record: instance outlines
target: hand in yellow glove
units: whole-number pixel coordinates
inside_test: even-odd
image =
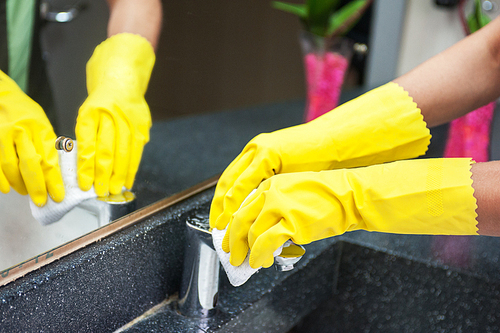
[[[476,202],[473,193],[469,159],[424,159],[397,162],[359,168],[317,172],[290,173],[274,176],[262,183],[254,194],[249,197],[230,221],[222,246],[224,251],[231,253],[230,262],[237,267],[242,263],[250,249],[250,266],[254,268],[263,266],[268,268],[273,262],[273,252],[290,238],[295,244],[305,244],[318,240],[342,234],[347,231],[362,230],[407,234],[477,235],[476,220]]]
[[[88,97],[79,110],[75,132],[78,143],[77,173],[79,185],[82,190],[89,190],[93,185],[98,196],[121,193],[123,186],[131,190],[141,159],[144,145],[149,141],[149,132],[151,125],[150,111],[144,97],[155,60],[154,50],[150,43],[142,36],[126,33],[112,36],[98,46],[87,64],[87,83]]]
[[[11,187],[23,195],[29,194],[34,203],[39,206],[43,206],[47,200],[47,192],[57,202],[62,201],[65,195],[64,186],[58,162],[58,156],[55,146],[56,136],[50,123],[42,108],[22,91],[13,80],[0,70],[0,192],[8,193]]]
[[[223,173],[218,183],[210,211],[210,225],[220,230],[224,229],[233,213],[234,214],[248,194],[262,182],[275,174],[308,171],[317,171],[370,165],[385,162],[416,157],[425,153],[430,140],[430,135],[419,109],[405,91],[395,83],[388,83],[353,100],[308,123],[267,134],[261,134],[249,142],[240,154]]]

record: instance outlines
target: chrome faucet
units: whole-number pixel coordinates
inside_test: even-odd
[[[187,219],[186,224],[187,230],[183,273],[178,305],[180,313],[186,316],[200,318],[213,316],[216,312],[219,286],[219,273],[220,265],[218,257],[213,245],[211,232],[209,231],[208,216],[196,215]]]
[[[193,216],[189,217],[186,221],[186,241],[181,288],[177,305],[179,312],[186,317],[204,318],[212,316],[217,312],[217,305],[219,286],[219,277],[220,263],[213,244],[212,235],[210,231],[208,214],[201,213],[197,213]],[[279,271],[283,272],[292,270],[301,257],[285,257],[277,256],[275,259],[275,268]]]

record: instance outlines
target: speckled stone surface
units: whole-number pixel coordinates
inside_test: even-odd
[[[214,191],[208,190],[176,206],[165,210],[146,220],[59,260],[5,286],[0,289],[0,332],[112,332],[179,290],[182,268],[184,245],[185,219],[192,211],[211,200]]]
[[[221,112],[210,114],[176,119],[166,122],[155,122],[151,130],[151,141],[146,145],[134,189],[137,194],[138,206],[142,207],[163,198],[186,189],[222,172],[252,138],[262,132],[269,132],[279,129],[299,124],[302,120],[304,105],[302,100]]]
[[[320,303],[329,299],[333,296],[336,268],[340,251],[340,245],[332,240],[309,245],[306,254],[292,272],[279,272],[272,268],[262,270],[251,278],[246,284],[237,288],[231,286],[226,278],[222,277],[219,293],[218,313],[214,317],[203,319],[186,318],[176,312],[175,301],[165,305],[149,316],[129,327],[120,331],[125,333],[140,332],[277,332],[285,332],[292,328],[298,321],[313,310]]]
[[[343,240],[366,247],[386,252],[393,255],[430,265],[437,266],[478,277],[488,281],[500,282],[500,238],[483,236],[438,236],[416,235],[398,235],[378,233],[372,233],[364,231],[360,231],[345,235],[341,237]]]
[[[422,263],[348,243],[344,243],[341,259],[336,296],[324,303],[291,331],[295,333],[310,332],[322,333],[331,332],[498,332],[500,328],[500,317],[498,310],[500,303],[500,284],[448,268]]]

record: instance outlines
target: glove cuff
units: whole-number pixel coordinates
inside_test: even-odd
[[[130,33],[122,33],[111,36],[95,48],[94,52],[87,64],[87,87],[89,95],[97,86],[104,84],[122,90],[134,87],[143,95],[145,94],[155,61],[155,54],[152,46],[147,39],[139,35]]]
[[[363,204],[358,206],[362,220],[356,228],[370,231],[409,234],[456,235],[477,235],[477,229],[476,212],[477,206],[473,188],[470,169],[473,162],[468,158],[440,158],[438,159],[424,159],[409,161],[399,161],[387,164],[367,167],[362,177],[371,185],[362,187],[362,197],[366,199]]]
[[[431,136],[420,110],[405,90],[395,83],[390,82],[336,108],[311,123],[317,122],[320,127],[324,127],[325,133],[331,133],[331,139],[334,143],[335,155],[331,168],[340,168],[364,166],[417,157],[426,153]]]

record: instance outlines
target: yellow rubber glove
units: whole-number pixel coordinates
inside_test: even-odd
[[[404,90],[395,83],[388,83],[353,100],[308,123],[266,134],[259,135],[250,141],[239,155],[226,169],[218,182],[210,212],[210,225],[220,230],[225,228],[230,218],[250,192],[262,182],[275,174],[308,171],[316,171],[363,166],[416,157],[425,153],[430,141],[430,133],[417,106]]]
[[[89,190],[93,185],[98,196],[121,193],[123,186],[131,190],[141,159],[144,145],[149,141],[149,132],[152,122],[149,108],[144,98],[155,59],[153,47],[146,39],[138,35],[123,33],[109,38],[97,47],[87,64],[87,83],[88,97],[80,108],[75,130],[78,147],[77,173],[79,185],[82,190]]]
[[[12,186],[21,195],[29,194],[33,202],[39,206],[43,206],[47,200],[47,192],[57,202],[63,201],[65,193],[64,186],[58,162],[58,156],[55,146],[56,135],[43,109],[20,89],[15,82],[0,70],[0,191],[7,194]]]
[[[268,268],[273,262],[273,252],[290,238],[296,244],[307,244],[314,241],[342,234],[347,231],[363,230],[405,234],[477,235],[476,202],[473,193],[469,159],[424,159],[397,162],[358,168],[328,171],[281,174],[264,181],[232,218],[222,244],[224,251],[231,252],[230,262],[237,267],[242,263],[250,248],[250,266],[255,268],[263,266]]]

